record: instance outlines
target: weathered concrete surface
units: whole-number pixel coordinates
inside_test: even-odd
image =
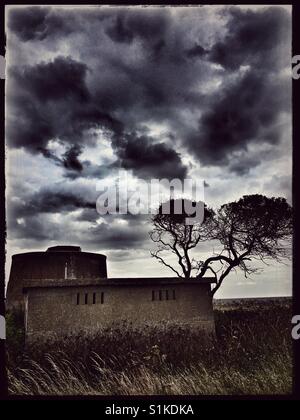
[[[7,293],[7,309],[18,308],[24,310],[24,317],[27,341],[71,334],[86,333],[94,333],[101,329],[120,322],[131,323],[135,326],[146,323],[175,322],[184,323],[202,328],[209,333],[214,333],[214,323],[212,303],[210,292],[212,278],[192,279],[187,280],[167,277],[157,278],[107,278],[106,255],[82,252],[79,246],[56,246],[50,248],[45,252],[32,252],[14,255],[12,259],[12,264]]]
[[[81,286],[30,288],[25,290],[26,310],[26,336],[28,341],[82,332],[93,333],[100,329],[122,321],[131,322],[135,325],[168,321],[186,323],[202,328],[207,332],[214,333],[214,323],[212,303],[209,283],[174,283],[157,285],[138,285],[110,286],[106,285],[96,286]]]
[[[79,247],[53,247],[44,252],[32,252],[13,255],[11,268],[6,297],[6,303],[7,309],[17,308],[24,309],[23,295],[22,291],[26,281],[35,279],[41,284],[48,279],[75,279],[92,278],[107,277],[106,256],[100,254],[81,252]]]

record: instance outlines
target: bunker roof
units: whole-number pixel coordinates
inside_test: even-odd
[[[216,283],[215,278],[213,277],[192,278],[188,280],[176,277],[141,277],[139,278],[103,278],[81,279],[33,279],[25,281],[23,290],[30,288],[49,288],[72,287],[102,286],[114,286],[118,287],[123,286],[152,286],[169,285],[192,284],[198,284],[196,285],[211,283]]]

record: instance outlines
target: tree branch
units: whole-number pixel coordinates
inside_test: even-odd
[[[158,255],[156,254],[158,253],[154,253],[150,251],[151,256],[159,260],[159,262],[172,270],[178,277],[182,278],[184,277],[180,275],[179,272],[170,265],[163,260],[163,258]]]

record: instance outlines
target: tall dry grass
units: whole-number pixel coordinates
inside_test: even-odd
[[[124,324],[116,325],[110,329],[105,329],[92,336],[70,336],[55,342],[46,342],[26,348],[22,346],[22,337],[20,333],[18,346],[15,340],[8,340],[8,370],[9,392],[13,394],[32,395],[165,395],[170,394],[205,395],[282,394],[292,393],[292,349],[290,333],[291,310],[289,304],[272,303],[259,308],[253,304],[253,311],[249,306],[245,312],[242,307],[215,310],[217,333],[216,339],[206,339],[201,331],[178,324],[145,325],[143,329]],[[11,320],[10,330],[17,328]]]

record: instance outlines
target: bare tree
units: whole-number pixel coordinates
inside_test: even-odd
[[[151,252],[152,257],[156,258],[160,263],[169,268],[179,277],[184,278],[190,278],[193,272],[199,272],[199,263],[191,257],[191,250],[195,248],[199,243],[208,239],[210,235],[210,223],[213,217],[213,211],[205,207],[204,212],[204,223],[197,222],[193,225],[189,225],[185,224],[185,218],[189,215],[184,212],[184,200],[182,200],[183,214],[174,214],[174,200],[170,200],[170,214],[163,214],[161,205],[158,213],[151,219],[154,227],[150,234],[152,241],[156,243],[157,247],[156,251]],[[167,262],[163,255],[165,251],[168,251],[176,256],[178,263],[178,269]]]
[[[262,262],[268,265],[270,260],[274,260],[278,262],[283,262],[291,257],[291,245],[293,225],[291,207],[284,198],[268,198],[259,194],[243,196],[239,201],[222,205],[214,214],[210,209],[209,216],[201,226],[185,226],[183,219],[174,223],[172,215],[168,218],[162,218],[160,214],[153,220],[154,228],[150,236],[159,246],[157,252],[151,254],[181,277],[189,278],[194,269],[199,280],[209,271],[213,273],[216,281],[216,285],[211,292],[214,295],[230,272],[237,269],[241,269],[246,277],[261,270],[254,266],[255,262]],[[189,254],[190,249],[196,247],[201,241],[218,240],[220,247],[220,251],[203,261],[191,261]],[[182,270],[183,276],[173,267],[165,262],[159,253],[169,250],[177,255],[179,264]]]

